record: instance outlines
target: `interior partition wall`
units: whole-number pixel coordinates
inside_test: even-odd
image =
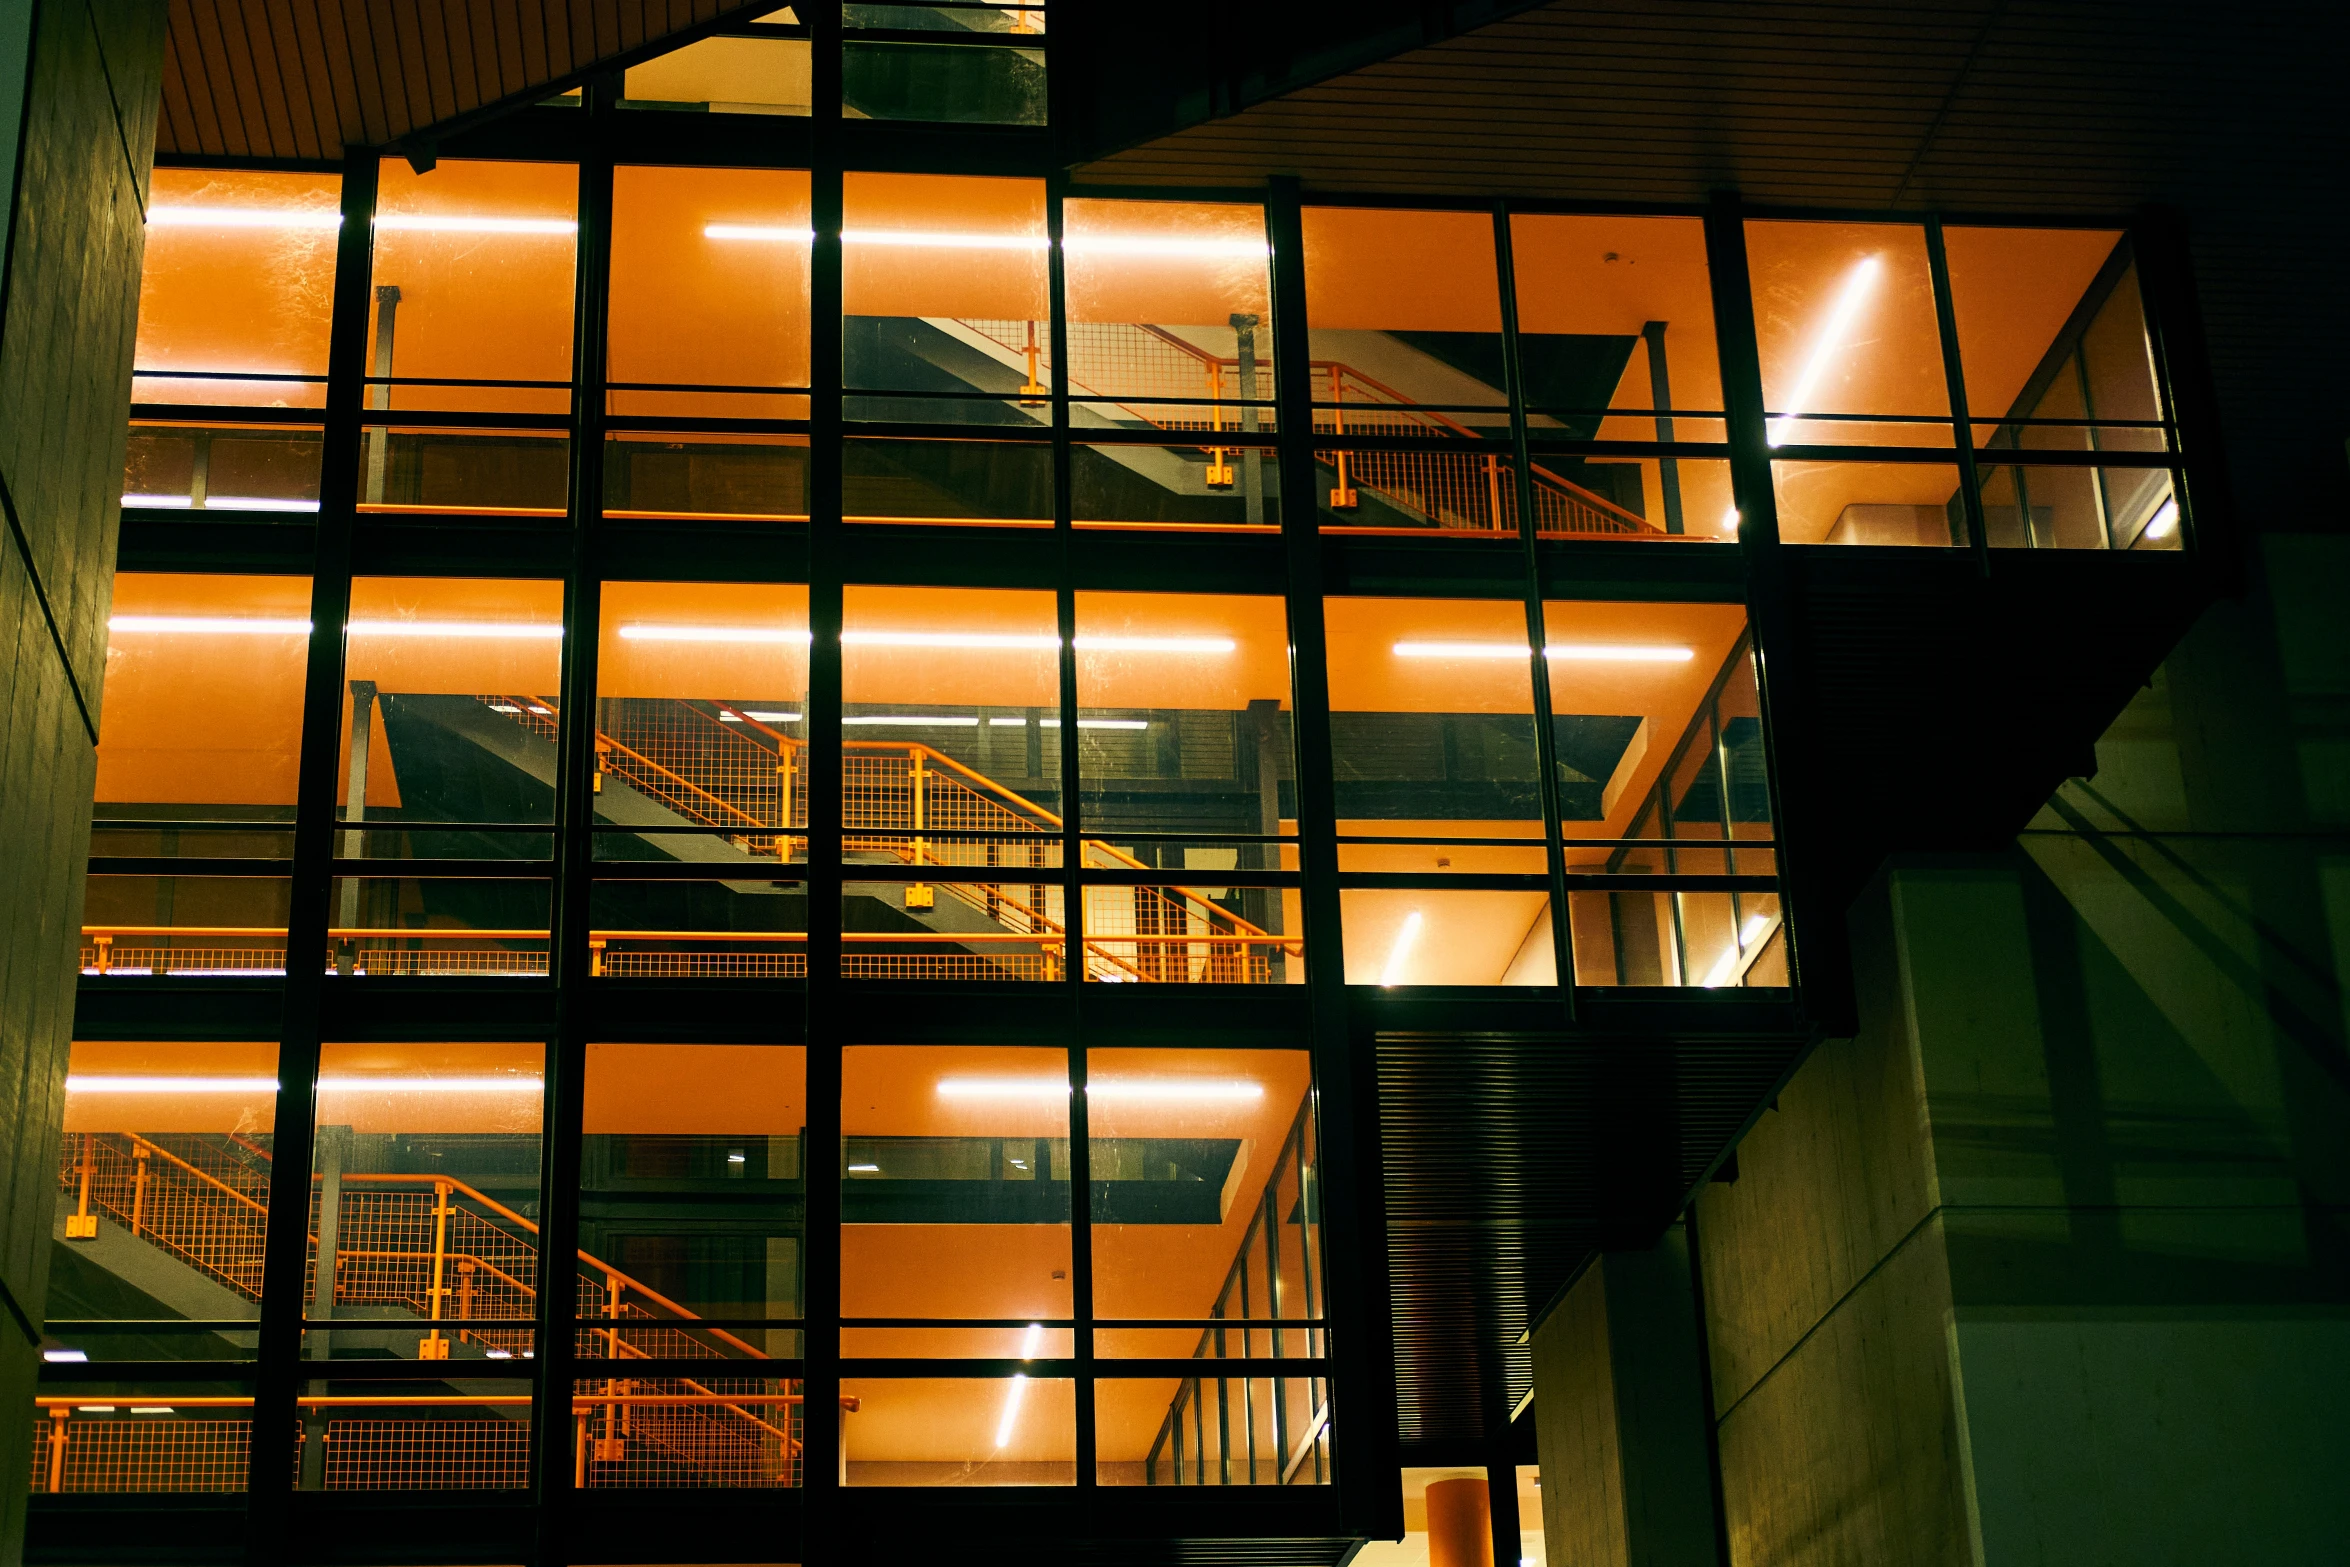
[[[1073,190],[1027,142],[928,160],[823,112],[782,132],[694,138],[648,105],[716,80],[652,63],[418,165],[357,155],[339,170],[170,170],[159,176],[91,880],[37,1490],[57,1517],[104,1497],[219,1498],[264,1553],[318,1554],[317,1523],[391,1492],[477,1512],[553,1559],[609,1556],[685,1501],[739,1521],[661,1550],[733,1561],[783,1517],[795,1560],[846,1554],[981,1487],[996,1506],[1083,1496],[1072,1532],[1336,1538],[1369,1531],[1393,1502],[1384,1258],[1362,1020],[1394,1002],[1521,997],[1520,1026],[1566,1030],[1598,1005],[1649,1007],[1656,1028],[1803,1028],[1804,836],[1833,813],[1790,793],[1785,548],[2176,549],[2192,538],[2159,336],[2140,310],[2130,234],[1740,211],[1611,213],[1252,192]],[[743,24],[692,49],[807,49],[810,103],[842,102],[841,50],[794,23]],[[1013,28],[976,103],[1016,126],[1035,40]],[[862,92],[888,89],[896,36],[871,16]]]

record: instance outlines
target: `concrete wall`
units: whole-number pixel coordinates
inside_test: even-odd
[[[1824,1045],[1741,1149],[1741,1180],[1701,1198],[1720,1442],[1739,1562],[2304,1563],[2338,1560],[2350,1521],[2350,1197],[2350,1019],[2350,654],[2339,631],[2350,582],[2350,539],[2273,535],[2261,543],[2254,594],[2212,611],[2100,745],[2097,776],[2067,783],[2008,855],[1897,866],[1861,904],[1854,927],[1865,1024],[1859,1038]]]
[[[72,1014],[99,697],[102,688],[147,184],[152,154],[166,14],[164,0],[5,0],[0,18],[0,154],[13,149],[0,299],[0,487],[8,536],[0,541],[0,1031],[0,1310],[0,1564],[11,1567],[21,1556],[30,1401],[46,1285],[62,1087]]]

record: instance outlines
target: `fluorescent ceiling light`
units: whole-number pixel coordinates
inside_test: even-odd
[[[922,727],[977,727],[978,719],[974,716],[930,715],[861,715],[844,717],[841,721],[844,726]]]
[[[1150,1102],[1154,1101],[1249,1102],[1263,1099],[1263,1084],[1244,1080],[1160,1078],[1150,1079],[1105,1080],[1087,1085],[1088,1101]],[[1070,1086],[1064,1079],[1049,1077],[987,1077],[940,1079],[936,1089],[941,1098],[979,1100],[1005,1100],[1066,1097]]]
[[[2144,529],[2144,536],[2155,539],[2167,538],[2175,529],[2178,521],[2178,508],[2175,498],[2166,499]]]
[[[375,1076],[322,1076],[317,1083],[320,1092],[362,1093],[367,1092],[449,1092],[470,1093],[515,1092],[540,1093],[544,1081],[538,1077],[492,1076],[430,1078]]]
[[[885,631],[843,631],[841,641],[844,646],[873,646],[981,650],[1058,650],[1058,636],[1009,633]]]
[[[1027,1327],[1024,1337],[1020,1357],[1024,1360],[1035,1360],[1042,1346],[1044,1331],[1039,1323],[1031,1323]]]
[[[1735,534],[1740,527],[1741,517],[1735,505],[1727,507],[1719,523],[1719,531],[1728,534]]]
[[[1785,414],[1770,421],[1767,436],[1770,447],[1782,446],[1793,423],[1809,405],[1831,359],[1836,355],[1883,267],[1880,257],[1871,255],[1853,266],[1815,340],[1809,357],[1787,401]]]
[[[91,1093],[159,1094],[275,1093],[280,1085],[274,1077],[97,1075],[68,1075],[68,1092]],[[542,1079],[516,1076],[410,1077],[349,1075],[320,1077],[318,1087],[321,1092],[540,1092]]]
[[[275,1093],[279,1086],[275,1077],[127,1076],[99,1076],[69,1075],[66,1085],[68,1092],[161,1094],[240,1093]]]
[[[801,721],[802,713],[795,712],[745,709],[743,716],[751,720],[766,723],[789,723]]]
[[[1078,635],[1074,645],[1080,651],[1146,652],[1188,654],[1227,654],[1236,651],[1237,643],[1229,638],[1203,637],[1114,637]]]
[[[173,1414],[175,1410],[170,1406],[151,1406],[131,1406],[130,1413],[135,1416],[167,1416]]]
[[[553,235],[571,236],[576,234],[576,220],[555,218],[502,217],[483,215],[460,215],[380,214],[373,220],[378,231]]]
[[[882,629],[843,631],[840,641],[845,646],[886,647],[986,651],[1058,651],[1060,639],[1047,633],[1002,633]],[[713,626],[636,623],[618,628],[622,640],[810,645],[813,633],[803,627],[763,626]],[[1079,635],[1074,644],[1079,651],[1092,651],[1206,655],[1229,654],[1238,648],[1234,639],[1218,637],[1140,636],[1135,637]]]
[[[1424,922],[1422,912],[1414,909],[1406,917],[1396,936],[1383,970],[1381,984],[1391,988],[1399,983],[1406,963],[1417,942]]]
[[[1575,661],[1686,662],[1695,657],[1693,648],[1658,644],[1607,644],[1553,643],[1545,648],[1547,658]],[[1489,642],[1405,642],[1395,644],[1392,650],[1397,657],[1452,659],[1527,659],[1531,650],[1524,644]]]
[[[1750,947],[1771,927],[1773,916],[1758,914],[1748,916],[1739,934],[1739,944],[1741,948]]]
[[[851,1164],[846,1167],[850,1173],[879,1173],[880,1165],[871,1163]]]
[[[180,227],[332,230],[341,227],[341,213],[330,209],[252,208],[165,205],[150,207],[146,220],[150,227]]]
[[[316,513],[319,509],[318,501],[286,498],[213,495],[206,500],[205,509],[258,511],[296,513]],[[191,495],[125,494],[121,502],[122,506],[140,509],[195,509]]]
[[[1094,729],[1140,731],[1150,728],[1150,721],[1129,719],[1079,719],[1076,726],[1080,729]],[[1000,717],[989,719],[989,726],[1003,728],[1025,727],[1028,719],[1012,717]],[[1041,728],[1058,728],[1061,722],[1056,716],[1037,719]]]
[[[219,617],[115,615],[109,619],[109,631],[120,633],[157,633],[203,635],[308,635],[313,628],[310,620],[260,617]]]
[[[89,1357],[84,1350],[69,1348],[43,1350],[43,1360],[48,1363],[86,1363]]]
[[[1024,1375],[1015,1375],[1010,1380],[1003,1409],[995,1436],[995,1446],[999,1449],[1006,1447],[1011,1439],[1023,1399],[1027,1380]]]
[[[508,639],[560,639],[563,630],[559,623],[519,622],[370,620],[347,622],[347,634],[358,636]]]
[[[772,643],[807,645],[813,638],[806,628],[665,625],[640,623],[622,626],[617,634],[624,640],[767,644]]]
[[[1066,253],[1198,259],[1235,258],[1264,258],[1272,252],[1264,240],[1100,235],[1065,239]],[[1051,242],[1045,235],[943,231],[846,229],[841,234],[843,245],[1036,252],[1050,250]],[[803,226],[736,223],[708,223],[703,230],[705,239],[812,245],[815,231]]]

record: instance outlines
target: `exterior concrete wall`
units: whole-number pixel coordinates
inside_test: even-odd
[[[27,63],[20,88],[0,109],[16,140],[0,309],[0,489],[8,536],[0,541],[0,867],[0,1179],[0,1306],[0,1564],[11,1567],[21,1556],[32,1395],[48,1267],[63,1082],[72,1017],[99,698],[102,689],[149,168],[152,156],[166,13],[164,0],[16,0],[0,6],[0,62],[21,46]]]
[[[2338,610],[2350,585],[2350,540],[2286,536],[2263,540],[2249,600],[2215,608],[2100,744],[2097,776],[2068,782],[2009,854],[1894,867],[1855,913],[1863,1033],[1822,1046],[1740,1150],[1741,1179],[1700,1199],[1721,1451],[1739,1562],[2308,1563],[2337,1560],[2350,1526],[2350,1425],[2350,1028],[2343,979],[2350,966],[2350,666]]]

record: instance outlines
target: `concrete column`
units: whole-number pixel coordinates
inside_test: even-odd
[[[1717,1556],[1695,1308],[1684,1232],[1676,1225],[1650,1250],[1603,1253],[1533,1334],[1534,1412],[1542,1476],[1543,1531],[1549,1567],[1716,1567]]]
[[[21,1559],[33,1391],[46,1292],[104,663],[143,235],[143,206],[154,142],[166,11],[164,0],[0,0],[0,240],[7,248],[0,311],[0,672],[0,860],[8,887],[0,903],[0,1299],[0,1533],[0,1565]]]
[[[1487,1480],[1474,1477],[1462,1477],[1431,1481],[1426,1488],[1425,1501],[1429,1546],[1429,1567],[1494,1567],[1490,1502]]]
[[[2308,1564],[2339,1562],[2350,1527],[2350,1250],[2341,1216],[2350,1209],[2350,860],[2340,830],[2350,819],[2350,658],[2340,634],[2350,539],[2269,539],[2251,602],[2215,608],[2098,746],[2098,775],[2066,783],[2012,851],[1895,865],[1851,917],[1861,1032],[1820,1046],[1740,1148],[1740,1180],[1705,1191],[1698,1207],[1727,1513],[1738,1563],[2077,1564]]]

